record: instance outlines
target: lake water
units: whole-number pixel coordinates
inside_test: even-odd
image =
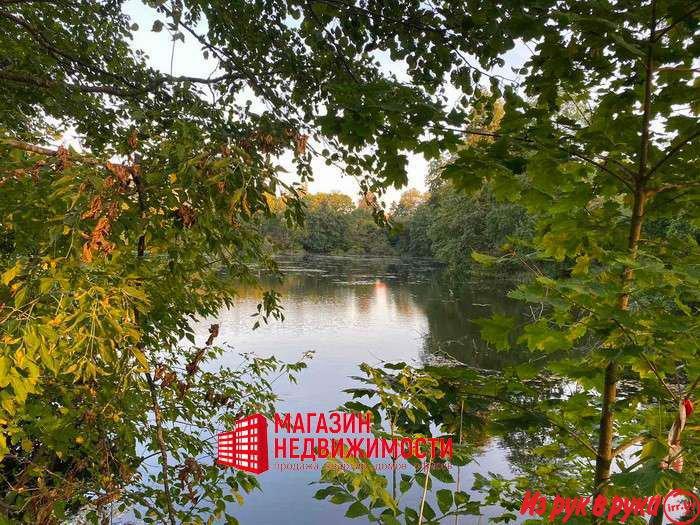
[[[278,412],[330,412],[350,398],[341,390],[358,385],[350,377],[359,373],[358,365],[363,362],[377,364],[381,361],[405,361],[417,364],[428,362],[437,352],[445,352],[467,364],[488,369],[497,369],[503,364],[504,354],[491,351],[479,340],[477,328],[471,321],[492,312],[515,313],[519,306],[504,297],[508,286],[502,283],[481,283],[456,296],[438,282],[435,269],[424,263],[379,259],[306,256],[278,260],[286,276],[285,282],[275,288],[281,293],[285,312],[285,322],[272,322],[253,331],[251,318],[260,296],[252,290],[245,292],[234,308],[222,312],[217,320],[221,325],[218,342],[230,344],[236,352],[253,352],[262,356],[274,355],[282,360],[295,361],[305,352],[313,350],[315,355],[294,385],[279,380],[273,386],[282,399],[277,408]],[[264,492],[248,495],[243,506],[231,510],[243,525],[360,523],[361,519],[351,520],[343,516],[347,507],[313,499],[313,494],[321,487],[308,484],[319,479],[320,471],[281,471],[275,469],[275,458],[270,453],[270,470],[258,476]],[[461,469],[462,489],[467,490],[471,485],[473,471],[509,474],[508,450],[492,440],[483,449],[476,462]],[[223,358],[223,364],[235,366],[239,361],[234,352]],[[459,518],[462,524],[479,523],[479,518],[467,516]],[[203,335],[211,319],[197,328]]]

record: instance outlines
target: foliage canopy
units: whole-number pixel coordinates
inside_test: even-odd
[[[212,348],[213,337],[179,362],[181,338],[193,338],[191,318],[211,315],[235,299],[235,280],[251,278],[253,266],[275,267],[263,251],[257,221],[271,213],[269,196],[284,194],[289,221],[299,221],[302,213],[298,188],[280,181],[278,157],[290,153],[302,182],[309,178],[311,157],[318,154],[362,180],[363,192],[405,183],[409,150],[434,159],[447,150],[458,156],[443,173],[458,187],[474,191],[488,181],[496,197],[519,203],[538,221],[530,252],[514,247],[503,256],[521,261],[539,277],[513,294],[526,301],[546,304],[544,315],[521,325],[497,318],[485,323],[485,336],[498,333],[498,348],[515,341],[550,358],[514,371],[494,396],[502,401],[533,393],[526,381],[531,372],[556,374],[579,385],[575,395],[544,403],[545,416],[577,431],[567,445],[592,454],[596,464],[590,488],[601,491],[608,482],[640,487],[667,485],[675,474],[657,468],[666,450],[659,433],[653,403],[663,407],[663,428],[681,399],[698,387],[698,248],[693,237],[646,238],[643,225],[650,219],[698,222],[698,5],[690,0],[604,1],[391,1],[380,2],[250,0],[235,2],[184,0],[143,2],[160,16],[151,30],[168,32],[174,42],[193,40],[218,70],[208,78],[178,77],[156,70],[130,44],[136,29],[119,2],[5,0],[0,5],[0,227],[2,263],[0,369],[1,476],[11,487],[0,507],[15,520],[60,519],[63,501],[72,509],[91,498],[119,494],[143,458],[135,449],[136,436],[146,435],[162,463],[149,520],[187,520],[186,480],[200,472],[179,455],[187,439],[171,426],[174,420],[196,416],[207,380],[200,365]],[[611,463],[626,442],[641,435],[647,443],[637,466],[611,478]],[[517,45],[532,54],[512,79],[492,72]],[[541,259],[565,264],[571,272],[556,280],[538,270]],[[263,296],[259,316],[281,315],[274,293]],[[253,375],[294,371],[301,365],[273,363],[266,371],[255,365]],[[54,138],[67,130],[77,136],[76,148],[56,147]],[[212,487],[206,493],[215,515],[223,513],[223,500]],[[631,380],[642,389],[618,395],[620,379]],[[224,396],[243,381],[224,372]],[[506,100],[497,131],[485,125],[500,106]],[[98,446],[119,448],[123,457],[92,454]],[[258,401],[237,407],[245,412],[268,400],[265,381]],[[687,484],[698,470],[695,462],[683,471]],[[133,415],[150,406],[151,420]],[[520,332],[505,340],[501,333],[512,327]],[[54,476],[56,469],[69,474],[67,482]],[[670,388],[671,377],[686,388]]]

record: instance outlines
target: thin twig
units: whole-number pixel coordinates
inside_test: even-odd
[[[432,453],[432,448],[430,453],[429,453],[427,465],[427,471],[426,471],[420,507],[420,511],[418,519],[418,525],[421,525],[423,521],[424,509],[425,504],[427,495],[427,489],[430,478],[430,474],[432,463],[433,456]]]
[[[150,392],[156,426],[156,439],[160,449],[162,472],[162,480],[164,496],[170,525],[176,525],[176,521],[170,493],[169,473],[167,447],[164,436],[161,411],[154,382],[150,372],[146,371],[146,376],[148,387]],[[145,192],[142,180],[136,168],[132,169],[132,175],[138,194],[138,200],[142,221],[146,219],[146,213],[147,207],[145,199]],[[139,237],[137,245],[137,258],[143,258],[145,254],[145,231]],[[139,311],[134,307],[134,313],[137,324],[139,320]],[[140,342],[139,346],[144,346]]]
[[[458,442],[461,446],[462,442],[463,417],[464,399],[461,399],[460,408],[460,418],[459,431]],[[460,490],[460,484],[461,480],[460,478],[461,470],[461,466],[458,465],[457,470],[456,491],[459,492]],[[455,525],[458,525],[459,521],[459,514],[455,513]]]

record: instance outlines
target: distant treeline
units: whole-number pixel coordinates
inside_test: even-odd
[[[415,257],[431,258],[444,264],[451,279],[461,281],[468,279],[474,267],[471,253],[475,251],[492,254],[497,253],[513,234],[528,234],[532,228],[532,221],[521,207],[511,204],[497,203],[487,187],[475,196],[468,196],[445,182],[433,182],[427,194],[413,189],[406,190],[387,212],[388,225],[380,225],[375,221],[371,206],[361,199],[357,205],[349,196],[339,193],[308,194],[303,198],[308,210],[303,228],[288,228],[284,220],[284,205],[281,200],[274,205],[275,215],[263,223],[264,232],[277,252],[305,252],[319,254],[332,254]]]
[[[304,226],[300,228],[290,228],[285,224],[283,199],[277,199],[273,206],[274,216],[262,222],[263,230],[275,251],[286,253],[303,252],[315,254],[389,256],[430,258],[444,265],[446,277],[457,286],[475,278],[475,273],[493,272],[476,263],[471,256],[473,251],[489,255],[502,255],[511,238],[517,238],[521,242],[531,237],[535,221],[523,208],[515,204],[497,201],[487,185],[472,197],[455,188],[451,183],[437,177],[430,177],[428,192],[422,193],[415,189],[406,190],[386,213],[388,221],[386,225],[377,224],[371,206],[361,198],[356,204],[350,196],[340,193],[326,193],[308,194],[303,199],[307,208]],[[644,229],[646,236],[660,238],[669,237],[699,242],[700,230],[686,220],[679,218],[649,221]],[[498,264],[498,272],[516,274],[525,270],[514,261],[509,265]],[[554,261],[542,270],[557,273],[558,264]]]

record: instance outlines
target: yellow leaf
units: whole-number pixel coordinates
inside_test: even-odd
[[[15,407],[14,403],[11,398],[7,395],[2,395],[0,401],[0,405],[8,414],[13,415],[15,414]]]
[[[7,378],[11,367],[11,363],[10,359],[4,356],[0,356],[0,387],[4,387],[8,383],[2,384],[3,380]]]
[[[583,255],[578,257],[577,257],[575,266],[572,270],[572,276],[581,276],[587,274],[589,270],[591,260],[589,256]]]
[[[8,285],[21,271],[22,265],[21,267],[21,262],[18,261],[15,265],[3,273],[1,278],[4,285]]]
[[[9,452],[9,450],[7,446],[6,438],[2,435],[0,435],[0,461],[2,460],[5,455]]]
[[[147,359],[143,352],[139,349],[135,347],[132,347],[132,352],[144,369],[148,370],[149,368],[149,364]]]

